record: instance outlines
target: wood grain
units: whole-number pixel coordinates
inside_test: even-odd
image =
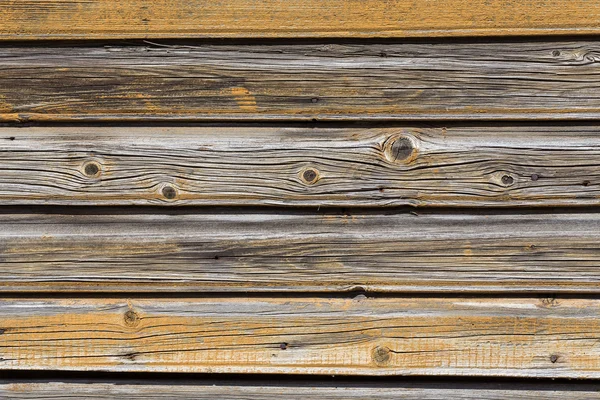
[[[178,37],[211,38],[230,37],[404,37],[457,36],[599,34],[600,7],[595,1],[583,0],[531,0],[527,1],[473,0],[466,2],[459,0],[428,1],[424,0],[378,0],[360,1],[330,0],[325,2],[317,0],[301,0],[293,2],[278,0],[263,0],[259,2],[248,0],[155,0],[151,2],[140,0],[127,0],[116,3],[111,0],[91,0],[83,2],[76,0],[44,1],[34,0],[1,0],[0,13],[3,17],[0,27],[0,39],[59,39],[70,38],[94,39],[117,38]]]
[[[74,398],[99,399],[115,399],[120,398],[156,400],[160,399],[231,400],[276,400],[280,399],[301,400],[309,399],[322,400],[338,400],[374,398],[384,400],[442,400],[446,399],[467,400],[515,400],[519,399],[536,400],[596,400],[600,389],[599,385],[585,383],[557,384],[549,382],[525,384],[521,383],[479,384],[468,383],[442,384],[430,381],[425,382],[395,383],[380,382],[376,383],[349,382],[336,380],[327,385],[323,385],[314,380],[288,385],[282,384],[283,379],[277,376],[276,383],[271,380],[235,383],[188,381],[162,381],[155,379],[133,381],[99,382],[93,380],[89,382],[65,381],[56,382],[30,381],[0,381],[0,396],[7,400],[39,399],[70,400]]]
[[[438,375],[600,378],[600,350],[597,345],[600,326],[600,299],[475,298],[291,298],[228,298],[212,297],[195,299],[179,298],[160,299],[58,298],[45,299],[3,298],[0,302],[0,320],[3,324],[0,339],[0,370],[138,371],[177,372],[320,374],[331,375]]]
[[[501,207],[600,205],[600,126],[541,126],[434,127],[357,129],[172,127],[55,127],[5,128],[0,131],[0,204],[131,205],[315,206],[497,206]]]
[[[483,213],[380,213],[354,212],[350,214],[299,212],[237,212],[213,210],[160,213],[127,209],[122,211],[85,209],[76,214],[67,212],[2,214],[0,226],[0,291],[7,292],[244,292],[337,292],[341,291],[410,292],[600,293],[600,213],[518,213],[503,215]]]
[[[223,120],[299,121],[324,120],[516,120],[571,120],[600,118],[600,100],[596,89],[600,82],[600,46],[598,42],[578,42],[391,44],[348,45],[334,44],[304,45],[171,46],[43,47],[0,47],[0,121],[26,121]]]

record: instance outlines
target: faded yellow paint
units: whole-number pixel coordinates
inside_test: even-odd
[[[240,109],[251,112],[257,112],[257,105],[255,97],[252,95],[248,89],[241,87],[235,87],[230,89],[231,95],[233,95],[234,99],[237,103]]]
[[[600,377],[600,350],[595,333],[600,329],[599,301],[595,299],[564,299],[559,302],[542,302],[537,298],[446,298],[401,297],[348,299],[330,298],[286,298],[134,299],[2,299],[6,309],[19,309],[22,315],[0,315],[3,330],[0,336],[3,360],[0,368],[31,369],[185,372],[247,372],[385,375],[401,374],[560,377]]]

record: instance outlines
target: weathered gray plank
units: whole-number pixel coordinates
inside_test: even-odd
[[[322,400],[364,399],[401,400],[524,400],[597,400],[600,385],[576,383],[566,385],[545,382],[527,384],[510,382],[499,384],[440,383],[431,382],[391,383],[383,382],[367,384],[358,382],[353,383],[334,381],[327,385],[320,385],[313,381],[286,385],[281,383],[282,379],[278,377],[275,382],[271,381],[238,384],[232,383],[185,381],[158,381],[154,379],[146,381],[90,382],[64,381],[0,381],[0,395],[4,400],[37,399],[70,400],[74,398],[97,399],[178,399],[212,400],[216,399],[231,400],[273,400],[277,399],[302,400],[311,399]]]
[[[600,126],[531,126],[345,129],[280,128],[114,127],[99,128],[83,127],[5,128],[0,131],[0,204],[127,205],[153,204],[164,205],[196,205],[365,206],[559,206],[600,204]]]
[[[360,213],[344,214],[300,212],[236,212],[212,210],[163,214],[127,209],[118,214],[111,210],[97,211],[85,208],[81,213],[23,214],[2,214],[0,220],[0,292],[36,291],[167,292],[262,292],[266,291],[319,292],[366,290],[388,292],[565,292],[596,293],[600,292],[600,213],[519,213],[503,215],[466,213]]]
[[[438,375],[598,378],[600,374],[600,349],[597,345],[600,326],[600,299],[472,298],[339,298],[286,296],[282,298],[263,297],[151,298],[1,298],[0,303],[0,370],[39,370],[252,373],[317,374],[332,375]]]
[[[13,121],[104,120],[253,120],[452,119],[585,119],[600,118],[598,42],[577,42],[400,44],[263,46],[147,46],[76,48],[70,47],[56,48],[0,47],[0,120]]]

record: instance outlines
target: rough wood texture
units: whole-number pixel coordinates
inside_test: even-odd
[[[599,42],[522,42],[516,43],[467,43],[417,44],[222,46],[148,46],[56,48],[0,47],[0,120],[11,121],[109,120],[343,120],[437,119],[452,120],[477,119],[581,119],[600,118],[600,102],[596,88],[600,85]],[[478,9],[468,1],[468,8]]]
[[[138,127],[90,128],[81,127],[5,128],[0,132],[0,204],[127,205],[200,205],[361,206],[537,206],[600,205],[600,126],[482,126],[482,127],[398,128],[367,129]]]
[[[83,2],[78,0],[45,1],[35,0],[1,0],[0,5],[2,20],[0,27],[0,39],[24,39],[189,37],[203,38],[232,37],[393,37],[523,35],[599,34],[600,7],[597,2],[588,0],[529,0],[525,2],[494,0],[446,0],[440,1],[418,0],[374,0],[362,1],[332,0],[302,0],[291,2],[283,0],[213,0],[209,1],[193,0],[129,0],[118,2],[111,0],[91,0]]]
[[[297,383],[293,385],[281,385],[282,378],[278,377],[269,381],[242,384],[189,381],[158,381],[154,379],[146,381],[90,382],[71,382],[0,381],[0,398],[9,400],[36,399],[71,400],[75,398],[96,399],[146,399],[150,400],[167,399],[185,400],[189,399],[202,400],[278,400],[282,399],[297,400],[313,399],[318,400],[378,399],[385,400],[519,400],[598,400],[599,385],[576,383],[559,385],[547,382],[525,385],[521,383],[481,384],[456,383],[437,384],[433,382],[388,383],[384,382],[374,384],[340,381],[336,380],[328,385],[320,385],[314,381]]]
[[[597,345],[600,326],[600,300],[585,299],[483,298],[359,298],[353,299],[329,298],[243,298],[95,299],[41,299],[5,298],[0,301],[0,319],[2,326],[0,337],[0,369],[50,370],[263,373],[347,375],[443,375],[600,378],[600,349]]]
[[[519,213],[507,215],[424,213],[357,213],[347,214],[313,213],[244,212],[240,214],[211,210],[180,213],[156,214],[151,211],[143,214],[125,210],[120,214],[100,213],[87,209],[78,214],[2,214],[0,228],[0,290],[6,292],[29,291],[76,291],[145,292],[168,291],[218,292],[275,291],[317,292],[362,290],[391,292],[398,291],[533,292],[600,292],[600,214],[592,213]]]

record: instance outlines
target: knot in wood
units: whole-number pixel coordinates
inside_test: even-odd
[[[309,168],[305,170],[304,170],[302,174],[302,179],[305,183],[310,184],[314,184],[318,179],[319,175],[318,171],[313,168]]]
[[[100,172],[100,166],[95,162],[88,162],[84,164],[83,169],[85,175],[89,177],[96,177]]]
[[[502,183],[505,185],[509,186],[513,184],[514,183],[514,179],[512,176],[508,175],[504,175],[501,179]]]
[[[165,198],[169,199],[173,199],[177,196],[177,192],[173,187],[169,186],[166,186],[162,189],[162,193]]]
[[[387,159],[391,162],[402,162],[407,163],[412,161],[416,157],[417,151],[416,146],[414,141],[411,137],[405,136],[401,136],[392,140],[390,145],[387,146],[386,155]]]
[[[384,365],[388,363],[391,357],[390,354],[390,350],[388,347],[382,346],[378,346],[373,350],[372,357],[373,359],[376,364],[380,365]]]
[[[124,321],[127,326],[134,327],[138,325],[140,321],[140,319],[138,315],[135,311],[131,310],[128,310],[124,315]]]

